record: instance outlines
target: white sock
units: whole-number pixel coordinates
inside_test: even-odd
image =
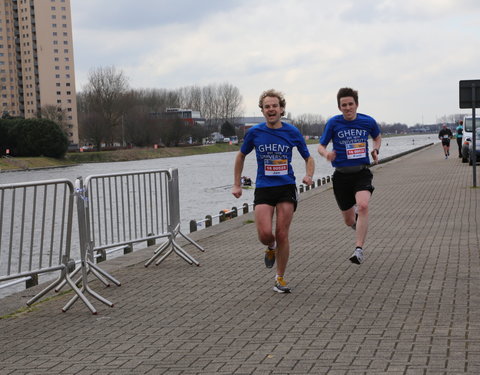
[[[277,245],[275,240],[272,246],[268,246],[269,249],[271,250],[275,250]]]

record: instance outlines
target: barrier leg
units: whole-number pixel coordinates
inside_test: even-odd
[[[175,252],[178,255],[188,262],[190,265],[194,264],[197,266],[199,266],[200,265],[198,261],[197,261],[180,246],[174,241],[172,241],[172,245]],[[158,264],[161,262],[159,261],[156,263]]]
[[[167,249],[171,242],[170,237],[169,239],[156,249],[154,251],[154,255],[146,262],[144,266],[147,267],[157,258]]]
[[[29,306],[30,306],[45,295],[50,291],[56,287],[61,283],[65,281],[66,274],[66,270],[62,270],[61,275],[52,283],[36,295],[30,299],[25,303]]]
[[[200,251],[205,252],[205,249],[197,243],[192,239],[187,236],[180,231],[178,233],[184,238],[200,250]]]
[[[93,273],[100,279],[102,275],[107,278],[111,281],[118,286],[121,286],[121,282],[116,279],[104,270],[96,265],[96,264],[89,262],[87,262],[92,272]]]
[[[55,289],[55,292],[58,292],[66,285],[67,281],[65,278]],[[74,270],[74,271],[70,273],[70,277],[72,277],[76,275],[81,269],[81,267],[79,267]],[[75,283],[78,284],[80,280],[79,280]]]

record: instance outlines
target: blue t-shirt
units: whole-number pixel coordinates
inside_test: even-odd
[[[257,167],[256,187],[268,187],[295,184],[295,177],[291,164],[293,147],[296,147],[299,152],[304,159],[311,157],[303,137],[299,130],[291,124],[282,122],[282,127],[277,129],[269,128],[265,123],[261,123],[254,126],[247,132],[240,150],[243,154],[248,155],[255,147],[258,169]]]
[[[376,138],[380,133],[379,126],[373,118],[367,115],[357,113],[357,119],[350,121],[345,120],[343,115],[337,115],[331,118],[327,123],[324,131],[319,141],[319,143],[326,147],[332,139],[333,144],[333,148],[336,152],[336,157],[332,164],[333,167],[355,166],[365,164],[370,164],[368,145],[368,137]]]
[[[463,134],[463,127],[462,125],[458,125],[456,129],[457,138],[462,138]]]

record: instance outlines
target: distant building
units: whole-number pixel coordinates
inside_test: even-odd
[[[201,117],[200,111],[188,109],[174,108],[167,108],[165,112],[163,113],[163,117],[168,118],[182,118],[187,125],[205,125],[205,119]]]
[[[75,81],[70,0],[1,0],[0,5],[0,112],[15,117],[33,118],[38,116],[42,107],[49,105],[63,109],[67,115],[67,133],[70,144],[78,145],[78,128]]]

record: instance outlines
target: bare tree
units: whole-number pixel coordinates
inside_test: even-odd
[[[325,124],[325,120],[322,115],[312,114],[302,114],[297,116],[292,119],[294,124],[300,131],[304,135],[316,136],[320,135],[323,131]]]
[[[218,87],[218,94],[220,106],[220,113],[222,120],[228,121],[232,123],[241,116],[244,111],[242,105],[243,99],[238,88],[230,84],[224,83]]]
[[[198,110],[202,112],[203,103],[202,102],[202,89],[197,86],[190,86],[188,87],[184,87],[178,90],[179,95],[181,102],[181,107],[187,109]]]
[[[66,110],[60,106],[52,105],[48,104],[43,106],[42,106],[38,115],[39,118],[44,118],[52,121],[56,123],[60,126],[63,131],[67,133],[68,129],[68,115]]]
[[[125,113],[125,106],[124,102],[129,85],[127,79],[121,71],[117,72],[114,66],[108,67],[101,67],[94,69],[89,73],[88,82],[84,88],[85,101],[84,105],[87,113],[95,114],[95,116],[86,116],[85,120],[94,118],[101,123],[94,126],[85,125],[84,137],[91,138],[88,130],[97,126],[103,126],[105,129],[103,142],[108,143],[112,143],[115,141],[120,141],[122,132],[117,130],[122,124],[122,117]],[[94,134],[98,136],[98,131]]]

